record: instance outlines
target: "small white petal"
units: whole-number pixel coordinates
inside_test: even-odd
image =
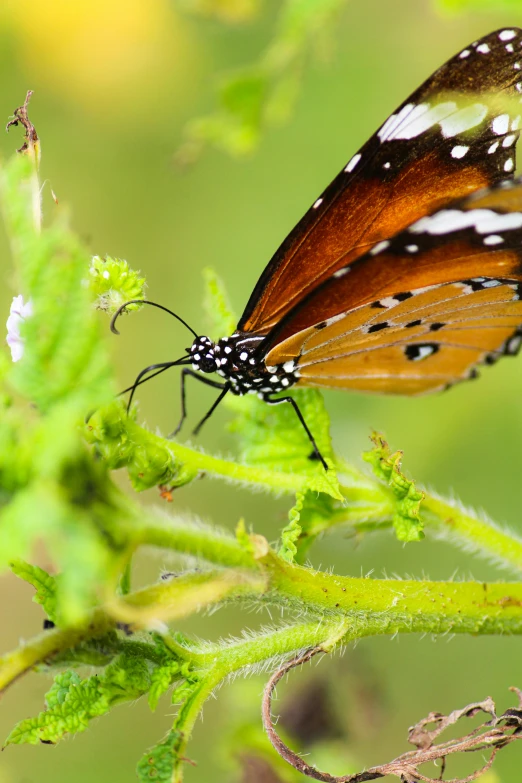
[[[25,320],[33,314],[33,309],[31,299],[25,304],[22,295],[13,298],[8,319],[6,323],[7,332],[6,341],[10,349],[13,362],[17,362],[22,358],[24,349],[24,342],[20,334],[20,326]]]

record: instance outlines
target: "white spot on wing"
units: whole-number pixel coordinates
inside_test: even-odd
[[[454,158],[459,159],[464,157],[469,150],[469,147],[464,145],[456,145],[451,151],[451,156]]]
[[[406,245],[405,248],[408,252],[413,253],[417,252],[419,249],[418,245],[412,244],[408,244],[410,245]]]
[[[514,50],[513,44],[510,43],[505,46],[506,51],[511,52],[511,53],[515,51]]]
[[[382,142],[393,138],[393,132],[401,123],[414,107],[414,104],[406,104],[397,115],[393,114],[389,117],[378,132],[378,136]]]
[[[509,41],[516,37],[516,32],[513,30],[508,29],[500,32],[498,37],[502,41]]]
[[[488,149],[488,154],[490,154],[495,153],[498,148],[500,143],[499,141],[495,141]]]
[[[323,200],[322,198],[318,198],[313,205],[313,209],[317,209],[323,202]]]
[[[441,210],[433,215],[424,217],[412,225],[409,230],[413,234],[426,233],[433,235],[442,235],[467,228],[473,227],[480,234],[488,234],[522,227],[522,212],[500,214],[488,209],[478,209],[466,211],[448,209]]]
[[[512,145],[516,140],[516,135],[514,134],[509,134],[503,139],[502,146],[506,148]]]
[[[442,133],[445,138],[449,138],[475,127],[483,121],[487,114],[488,110],[486,106],[482,104],[476,103],[468,106],[458,111],[440,122]]]
[[[333,277],[338,278],[340,278],[344,276],[350,271],[350,267],[344,267],[340,269],[333,273]]]
[[[459,56],[462,60],[463,59],[469,56],[471,52],[470,51],[469,49],[466,49],[462,51]]]
[[[409,140],[417,137],[435,125],[455,111],[457,105],[453,102],[446,102],[430,107],[427,103],[418,105],[408,116],[408,121],[403,123],[401,127],[395,128],[387,140],[396,139],[404,139]]]
[[[344,171],[349,173],[350,172],[355,168],[361,159],[361,153],[356,153],[358,154],[354,155],[348,163],[344,170]]]
[[[494,118],[492,122],[492,131],[498,135],[502,135],[508,132],[509,128],[509,119],[510,119],[508,114],[502,114]]]
[[[434,347],[430,345],[421,345],[418,349],[418,355],[412,360],[418,361],[428,357],[429,356],[434,353]]]
[[[482,53],[482,54],[486,54],[490,52],[490,48],[489,48],[488,44],[484,43],[478,46],[477,45],[476,51]]]
[[[391,163],[390,162],[386,162],[383,164],[383,168],[388,169],[391,167]]]
[[[390,243],[388,240],[383,240],[375,245],[370,251],[370,255],[375,255],[381,252],[389,247]]]
[[[383,299],[379,300],[380,305],[388,309],[394,307],[398,304],[399,304],[399,300],[395,299],[396,298],[389,296],[391,297],[386,297]]]
[[[328,327],[329,326],[344,318],[345,318],[346,313],[341,313],[337,315],[327,319],[325,323]]]
[[[504,242],[503,238],[500,235],[492,234],[484,238],[484,244],[487,245],[494,245],[499,244]]]
[[[505,163],[504,166],[504,171],[506,172],[510,172],[513,170],[514,166],[514,162],[512,158],[508,158]]]

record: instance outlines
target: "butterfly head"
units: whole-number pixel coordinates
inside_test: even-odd
[[[189,350],[193,369],[205,373],[212,373],[216,372],[218,365],[215,354],[216,346],[207,336],[197,336]]]

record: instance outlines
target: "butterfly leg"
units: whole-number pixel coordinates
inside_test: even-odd
[[[315,440],[295,400],[291,396],[273,399],[266,395],[263,399],[268,405],[275,405],[287,402],[291,404],[313,447],[313,451],[309,458],[319,460],[322,464],[325,470],[327,471],[328,467],[322,455],[319,450]]]
[[[213,383],[212,386],[222,389],[221,393],[215,401],[207,413],[198,424],[194,430],[192,434],[197,435],[203,425],[210,417],[214,411],[218,406],[222,400],[230,390],[230,384],[224,384],[224,385]]]
[[[220,383],[204,377],[191,369],[187,368],[184,368],[181,373],[181,417],[176,429],[167,437],[171,438],[178,434],[182,426],[187,414],[186,409],[186,380],[187,376],[193,377],[202,383],[209,386],[222,390],[226,387],[228,391],[228,385]],[[196,433],[206,419],[213,411],[215,407],[222,398],[221,395],[207,415],[198,426],[194,432]]]

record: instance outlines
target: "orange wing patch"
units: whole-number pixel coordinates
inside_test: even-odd
[[[483,278],[411,292],[410,297],[402,301],[390,299],[384,307],[364,306],[332,321],[321,329],[311,329],[303,341],[297,365],[300,385],[338,388],[411,395],[442,389],[453,383],[473,376],[473,369],[476,364],[492,361],[504,354],[517,352],[520,340],[518,331],[522,321],[522,305],[518,281],[499,281]]]

